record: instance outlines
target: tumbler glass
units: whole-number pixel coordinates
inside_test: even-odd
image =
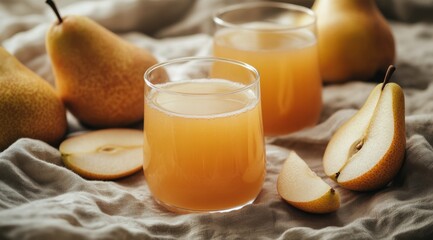
[[[260,88],[258,72],[248,64],[232,60],[210,57],[194,57],[177,59],[161,63],[149,68],[144,75],[145,83],[144,152],[145,161],[143,167],[146,180],[154,199],[169,210],[176,212],[209,212],[236,209],[253,202],[261,190],[265,175],[265,152],[260,100]]]
[[[316,16],[310,9],[292,4],[275,2],[250,2],[229,6],[216,12],[214,18],[216,29],[214,36],[213,52],[214,56],[239,60],[250,64],[258,70],[261,77],[260,81],[264,131],[265,136],[270,137],[287,134],[316,124],[320,116],[322,105],[322,83],[319,69],[316,30]]]

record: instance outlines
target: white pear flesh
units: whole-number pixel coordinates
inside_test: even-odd
[[[405,135],[404,95],[402,90],[396,83],[388,83],[379,94],[379,98],[366,128],[365,121],[370,114],[372,102],[369,102],[370,98],[359,112],[336,132],[332,138],[326,149],[323,161],[326,174],[336,179],[340,186],[351,190],[362,191],[374,190],[383,187],[389,183],[399,171],[403,162],[406,142]],[[363,133],[360,138],[356,139],[358,135],[352,136],[355,141],[351,141],[347,136],[354,132],[359,133],[360,129]],[[382,88],[380,83],[373,91],[372,95],[377,96],[377,90]]]
[[[88,179],[105,180],[109,180],[124,177],[136,172],[142,168],[143,162],[143,140],[144,136],[142,130],[126,129],[105,129],[85,133],[69,138],[62,142],[59,148],[64,164],[69,168],[78,174]]]
[[[344,124],[336,132],[331,139],[324,154],[323,160],[324,172],[334,180],[335,180],[335,175],[340,172],[340,171],[353,153],[354,147],[356,147],[356,142],[363,138],[363,137],[372,117],[381,93],[382,84],[378,84],[371,92],[362,108]]]
[[[340,200],[339,193],[332,188],[314,172],[310,169],[303,159],[300,158],[295,152],[291,152],[283,165],[277,180],[277,189],[280,196],[287,202],[293,206],[304,211],[312,213],[329,213],[337,210],[340,205]]]

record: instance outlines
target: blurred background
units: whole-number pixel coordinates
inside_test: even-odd
[[[62,15],[76,14],[89,16],[113,31],[120,33],[124,32],[137,31],[159,38],[196,33],[209,33],[212,23],[210,17],[215,10],[222,6],[247,1],[245,0],[128,0],[57,0],[56,3],[59,7]],[[55,17],[51,9],[45,4],[45,0],[1,0],[0,5],[0,42],[15,34],[32,28],[40,24],[47,24],[53,21]],[[433,0],[377,0],[377,4],[385,16],[392,21],[417,22],[433,22]],[[315,0],[282,0],[284,1],[306,6],[311,6]],[[177,26],[182,23],[182,27]]]
[[[194,55],[204,55],[209,47],[209,36],[213,31],[212,14],[218,9],[224,6],[253,0],[55,0],[62,16],[73,15],[81,15],[90,17],[105,27],[140,47],[149,49],[160,60],[171,58]],[[45,48],[45,35],[50,25],[57,20],[53,10],[42,0],[0,0],[0,44],[28,67],[52,84],[54,80]],[[433,0],[376,0],[378,6],[390,23],[397,42],[397,64],[405,67],[406,71],[400,71],[401,78],[410,77],[415,73],[426,72],[422,81],[426,83],[430,82],[430,64],[431,46],[433,15]],[[314,0],[279,0],[309,7],[313,5]],[[411,84],[410,80],[405,84]]]

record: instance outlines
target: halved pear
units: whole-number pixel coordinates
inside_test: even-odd
[[[78,174],[88,179],[103,180],[109,180],[124,177],[136,172],[142,168],[143,162],[143,132],[139,130],[127,129],[104,129],[85,133],[69,138],[62,142],[59,148],[64,164],[69,168]]]
[[[402,89],[396,83],[386,83],[387,79],[385,82],[380,84],[374,88],[362,108],[350,119],[338,129],[331,139],[325,151],[323,159],[323,164],[325,173],[337,182],[342,187],[352,190],[363,191],[374,190],[382,187],[389,183],[398,172],[402,165],[404,157],[406,141],[405,134],[405,114],[404,95]]]
[[[304,211],[312,213],[329,213],[337,210],[340,205],[340,200],[339,193],[331,187],[310,169],[303,159],[300,158],[296,153],[292,151],[284,163],[277,180],[277,190],[280,196],[287,202],[293,206]]]

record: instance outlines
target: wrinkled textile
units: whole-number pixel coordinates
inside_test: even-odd
[[[397,70],[392,79],[404,88],[406,100],[406,127],[407,147],[404,165],[394,181],[385,188],[377,191],[361,193],[344,190],[333,183],[324,175],[321,160],[328,141],[334,132],[361,107],[375,84],[357,81],[341,84],[324,86],[323,95],[324,105],[320,122],[317,126],[277,138],[274,143],[267,145],[267,174],[263,188],[255,203],[240,210],[226,213],[180,215],[168,212],[153,201],[142,171],[128,177],[114,181],[87,181],[62,165],[59,150],[38,140],[20,139],[0,154],[0,239],[208,239],[212,238],[221,239],[433,239],[433,23],[404,23],[393,20],[391,24],[397,44]],[[230,1],[167,0],[161,1],[143,0],[71,1],[58,1],[62,15],[77,14],[90,16],[125,39],[140,47],[148,49],[161,61],[178,57],[209,55],[211,50],[211,12]],[[54,80],[44,44],[45,33],[54,17],[52,11],[42,1],[25,1],[5,0],[0,3],[0,43],[27,66],[54,85]],[[276,190],[276,178],[287,155],[292,150],[296,151],[317,174],[341,193],[342,205],[338,212],[322,215],[307,214],[294,208],[282,201]],[[83,129],[72,116],[68,114],[69,134]]]

